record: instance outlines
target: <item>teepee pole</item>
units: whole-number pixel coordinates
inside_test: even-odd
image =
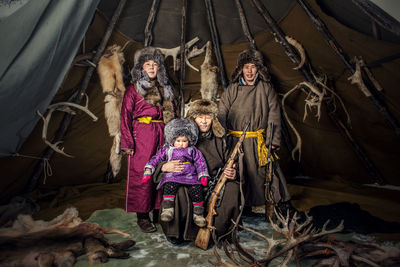
[[[110,21],[104,36],[92,60],[93,63],[97,66],[98,63],[103,53],[110,38],[117,21],[120,16],[125,5],[127,0],[121,0],[118,5]],[[80,88],[73,97],[70,102],[79,104],[82,100],[88,87],[89,83],[94,72],[95,68],[94,66],[89,66],[87,70],[83,80]],[[72,115],[66,112],[52,142],[53,143],[63,140],[66,135],[69,126],[72,120]],[[40,161],[35,167],[33,173],[25,190],[26,192],[30,192],[36,189],[39,180],[43,174],[43,168],[44,162]],[[48,146],[41,157],[50,160],[53,154],[54,154],[54,150],[49,147]]]
[[[220,46],[220,42],[215,20],[213,6],[211,0],[204,0],[205,2],[206,9],[209,26],[213,45],[213,50],[215,53],[217,61],[221,79],[221,82],[223,90],[227,89],[228,84],[224,63],[222,55]]]
[[[242,28],[245,35],[248,41],[250,48],[256,50],[256,46],[255,41],[252,36],[250,32],[244,11],[241,3],[240,0],[235,0],[236,5],[238,9],[240,19]]]
[[[145,37],[144,46],[147,47],[151,45],[153,37],[152,36],[152,31],[155,19],[158,9],[160,1],[161,0],[153,0],[152,6],[150,11],[149,14],[145,28],[145,34],[144,32]]]
[[[384,180],[380,172],[369,158],[364,150],[358,143],[355,139],[351,131],[346,124],[336,117],[329,107],[327,107],[329,117],[332,121],[339,131],[345,138],[351,146],[353,150],[358,157],[370,176],[376,183],[380,184],[384,184]],[[286,36],[279,26],[277,24],[264,5],[258,0],[251,0],[254,6],[265,21],[270,29],[273,36],[277,39],[278,43],[282,45],[287,55],[292,62],[297,66],[301,63],[301,58],[294,49],[288,42],[285,37]],[[312,75],[311,64],[301,67],[299,70],[306,80],[312,84],[316,83],[314,76]]]
[[[185,57],[186,31],[187,4],[187,0],[182,0],[182,10],[181,29],[181,33],[180,54],[180,76],[179,82],[180,86],[180,106],[181,104],[180,113],[181,117],[184,117],[185,112],[184,110],[185,106],[184,91],[185,69],[186,64],[185,63],[186,59]]]
[[[329,31],[325,24],[309,4],[306,0],[297,0],[298,4],[302,7],[307,15],[311,20],[313,24],[320,33],[328,45],[336,54],[350,71],[353,75],[356,71],[356,69],[353,64],[350,63],[349,57],[343,50],[341,46],[332,35]],[[370,93],[366,96],[374,105],[388,123],[393,129],[396,135],[399,136],[400,134],[400,125],[397,119],[393,115],[388,108],[385,102],[379,96],[378,89],[373,86],[373,82],[366,80],[365,85]],[[367,75],[363,75],[363,79],[369,76]]]

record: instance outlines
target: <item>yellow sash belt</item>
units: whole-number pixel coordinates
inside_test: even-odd
[[[150,124],[152,122],[163,122],[163,120],[153,120],[151,116],[148,116],[144,117],[140,117],[136,119],[141,123],[143,123]]]
[[[260,129],[260,130],[253,132],[246,132],[246,134],[245,138],[257,138],[257,146],[259,161],[259,166],[263,166],[267,165],[268,161],[267,156],[268,158],[268,149],[266,146],[264,138],[264,134],[265,130],[264,129]],[[228,130],[228,135],[234,136],[239,138],[243,133],[243,131],[240,131]],[[270,157],[272,161],[273,161],[278,158],[275,152],[273,156],[274,157]]]

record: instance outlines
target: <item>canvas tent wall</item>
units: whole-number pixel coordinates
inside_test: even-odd
[[[309,60],[316,70],[327,74],[334,82],[334,89],[342,98],[351,116],[353,133],[389,184],[399,185],[397,164],[400,162],[399,139],[371,104],[355,86],[350,84],[347,79],[350,74],[321,38],[302,9],[293,1],[267,1],[263,1],[270,10],[284,32],[301,42],[307,52]],[[97,76],[94,76],[89,87],[89,107],[100,119],[95,124],[84,114],[78,113],[74,118],[63,145],[75,158],[66,158],[60,155],[56,155],[50,160],[53,176],[46,178],[46,185],[41,184],[41,188],[56,188],[62,186],[102,182],[106,170],[111,139],[108,135],[103,113],[103,97]],[[299,92],[289,98],[287,107],[289,116],[299,131],[303,139],[301,163],[307,176],[323,180],[332,177],[341,177],[345,180],[360,184],[373,182],[349,145],[329,119],[324,109],[320,121],[311,116],[303,121],[305,95]],[[375,39],[343,24],[326,13],[329,1],[309,1],[335,37],[350,56],[360,55],[369,63],[400,52],[399,38],[388,33],[393,39],[388,41]],[[276,42],[263,21],[248,1],[242,1],[253,34],[258,48],[262,51],[269,67],[278,93],[283,94],[305,79],[293,67],[280,46]],[[221,40],[223,57],[228,75],[232,72],[236,64],[237,55],[248,46],[241,29],[237,11],[233,1],[213,1],[215,6],[215,14]],[[119,31],[114,33],[109,43],[125,44],[127,40],[133,40],[124,51],[128,66],[132,66],[134,52],[142,46],[144,27],[151,1],[129,1],[117,26]],[[37,159],[17,157],[2,158],[0,164],[3,171],[1,201],[6,202],[9,198],[22,192],[31,175]],[[154,46],[174,47],[179,45],[180,1],[162,1],[154,27]],[[400,81],[400,60],[396,59],[372,68],[373,73],[384,89],[383,97],[396,117],[400,119],[400,92],[397,88]],[[95,50],[105,30],[107,14],[112,13],[114,1],[101,1],[99,7],[104,16],[98,12],[87,32],[79,50],[77,49],[84,32],[81,26],[81,37],[77,38],[75,49],[69,50],[68,59],[63,59],[65,70],[69,67],[73,57],[85,46],[85,52]],[[67,100],[80,83],[85,71],[83,67],[72,67],[64,77],[61,70],[55,71],[59,76],[45,75],[61,82],[60,77],[65,78],[54,99],[48,91],[41,93],[47,97],[45,101],[36,92],[34,96],[45,104]],[[210,38],[204,7],[201,1],[191,1],[187,40],[200,35],[202,45]],[[35,113],[36,106],[32,106],[29,120],[37,126],[28,137],[18,152],[22,155],[40,156],[45,147],[41,140],[41,126]],[[187,68],[185,83],[185,98],[199,98],[200,74]],[[295,174],[289,153],[283,144],[280,154],[282,168],[290,179]],[[58,126],[62,114],[55,115],[49,133],[50,137]],[[346,2],[347,9],[362,17],[362,12],[346,1],[341,1],[342,6]],[[9,87],[19,94],[24,93],[28,85],[22,83],[22,87]],[[203,55],[192,60],[193,66],[201,66]],[[5,111],[1,118],[11,118],[14,112]],[[93,18],[88,14],[85,18],[87,25]],[[175,74],[170,70],[171,78],[177,82]],[[119,178],[123,178],[126,170],[122,169]],[[52,82],[54,92],[57,90],[56,82]],[[2,128],[8,129],[9,124],[3,123]],[[68,18],[68,23],[78,19]],[[338,116],[344,116],[339,110]],[[90,7],[93,12],[94,4]],[[1,32],[8,32],[3,28]]]

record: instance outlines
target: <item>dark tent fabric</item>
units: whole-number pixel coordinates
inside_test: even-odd
[[[65,1],[40,0],[38,1],[1,1],[0,6],[1,11],[0,30],[3,39],[0,43],[0,115],[0,124],[3,128],[0,132],[0,156],[4,157],[16,153],[37,124],[39,117],[35,111],[39,111],[43,114],[57,92],[87,30],[99,1],[81,1],[77,0]]]
[[[303,122],[305,94],[299,91],[289,97],[286,106],[289,117],[295,125],[303,139],[301,163],[304,169],[304,176],[298,175],[290,158],[290,153],[283,143],[279,153],[281,166],[287,176],[294,201],[301,204],[306,209],[316,204],[326,204],[343,201],[357,202],[364,208],[386,219],[400,221],[398,210],[400,201],[397,191],[363,186],[374,182],[352,149],[329,118],[324,108],[319,122],[312,111]],[[33,195],[45,202],[50,199],[54,201],[43,206],[52,208],[48,215],[72,203],[82,206],[88,216],[93,209],[121,207],[123,201],[125,168],[117,177],[118,185],[107,185],[102,183],[106,171],[111,143],[104,117],[104,98],[97,75],[94,75],[88,88],[89,108],[100,119],[93,123],[87,115],[79,112],[73,119],[63,144],[65,151],[75,156],[70,159],[56,153],[50,161],[53,176],[41,177],[39,190]],[[357,87],[348,81],[350,73],[326,44],[301,8],[293,1],[271,1],[263,0],[284,32],[302,43],[315,70],[327,74],[336,93],[341,96],[350,114],[354,136],[380,171],[389,185],[399,186],[398,169],[400,141],[376,109]],[[332,12],[327,12],[330,1],[324,1],[324,7],[314,0],[309,2],[350,57],[362,56],[367,63],[397,54],[400,50],[399,37],[392,36],[395,40],[376,40],[372,34],[360,33],[355,25],[347,25],[337,20]],[[298,71],[293,70],[293,65],[268,29],[266,25],[248,1],[242,1],[256,45],[263,54],[272,75],[276,89],[281,96],[304,79]],[[218,29],[222,44],[222,52],[227,74],[231,74],[236,64],[236,58],[241,51],[249,47],[241,29],[237,10],[233,1],[213,1]],[[152,1],[129,1],[117,25],[118,31],[114,32],[109,43],[123,45],[129,41],[124,52],[127,67],[132,67],[134,52],[143,46],[143,32]],[[0,202],[6,203],[11,197],[22,193],[39,159],[16,157],[8,157],[0,160],[0,168],[4,170],[0,184],[2,189]],[[180,34],[180,1],[167,0],[161,2],[153,33],[154,45],[169,48],[179,46]],[[371,70],[384,89],[381,95],[396,118],[400,118],[400,92],[397,87],[400,82],[400,59],[396,59],[374,66]],[[86,52],[95,50],[103,35],[117,1],[102,1],[98,4],[99,9],[80,46],[86,48]],[[190,10],[187,41],[196,36],[202,37],[199,45],[205,43],[210,37],[203,1],[190,1]],[[71,67],[54,99],[46,94],[48,101],[57,102],[67,100],[79,85],[86,69],[78,66]],[[38,123],[18,152],[22,155],[28,155],[40,158],[45,147],[40,137],[42,124]],[[185,100],[200,98],[200,74],[187,67],[185,81]],[[55,114],[49,129],[49,137],[56,131],[62,114]],[[177,84],[177,75],[173,72],[171,58],[167,62],[171,79]],[[199,67],[203,61],[204,54],[190,60],[193,66]],[[362,12],[349,3],[347,11],[362,17]],[[65,67],[68,68],[73,57],[81,52],[75,49]],[[343,119],[344,115],[338,106],[338,116]],[[7,112],[1,118],[14,115]],[[30,114],[35,118],[33,124],[39,118],[34,114]],[[83,196],[91,200],[84,203]],[[88,24],[92,17],[87,15]],[[3,123],[4,128],[10,127]]]

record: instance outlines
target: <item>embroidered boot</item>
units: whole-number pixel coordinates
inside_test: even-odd
[[[173,220],[174,218],[174,207],[175,209],[174,201],[163,201],[162,204],[162,211],[160,216],[160,220],[163,222],[169,222]]]
[[[193,210],[193,218],[194,222],[197,226],[202,227],[206,226],[206,222],[204,217],[203,215],[204,211],[204,207],[195,206]]]

